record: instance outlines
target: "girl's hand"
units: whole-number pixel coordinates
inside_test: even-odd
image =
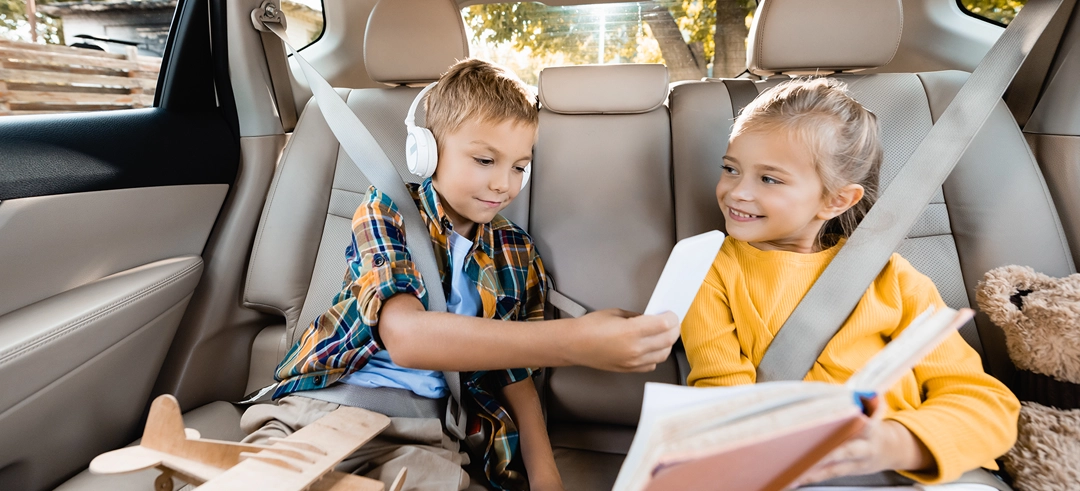
[[[881,421],[875,418],[871,420],[860,435],[835,449],[791,485],[788,489],[843,476],[870,474],[887,470],[923,470],[934,465],[933,458],[928,449],[905,427],[899,423],[891,420]]]

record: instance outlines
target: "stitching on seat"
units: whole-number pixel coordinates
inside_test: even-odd
[[[40,347],[83,327],[88,324],[122,309],[144,297],[156,292],[174,283],[182,277],[186,276],[202,266],[201,260],[194,264],[136,292],[128,295],[84,316],[69,322],[56,329],[52,330],[13,348],[7,352],[0,354],[0,366],[5,364]]]
[[[903,32],[904,25],[903,18],[903,14],[901,11],[900,20],[900,24],[899,35],[897,36],[892,55],[890,57],[882,66],[886,65],[894,59],[901,41]]]
[[[765,21],[769,11],[772,2],[765,2],[762,9],[760,21],[758,31],[755,37],[756,41],[756,47],[758,63],[760,65],[765,65],[763,55],[764,40],[762,35],[761,35],[764,29]]]
[[[1010,129],[1017,134],[1027,150],[1027,164],[1033,169],[1041,184],[1043,191],[1042,195],[1048,208],[1053,216],[1053,222],[1056,226],[1055,229],[1070,270],[1075,271],[1075,266],[1068,241],[1064,231],[1061,219],[1042,170],[1030,147],[1025,136],[1015,120]],[[1004,101],[999,101],[999,104],[1004,105]]]

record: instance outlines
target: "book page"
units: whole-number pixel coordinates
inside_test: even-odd
[[[724,422],[745,418],[768,407],[775,407],[780,400],[789,402],[807,399],[824,392],[848,391],[845,387],[819,383],[809,383],[792,381],[730,387],[697,388],[656,383],[646,383],[641,416],[633,442],[615,483],[613,491],[625,491],[637,489],[647,481],[654,463],[658,461],[665,442],[669,442],[694,435]]]
[[[756,441],[768,440],[806,428],[818,426],[825,422],[855,416],[861,411],[853,402],[849,391],[840,386],[830,386],[838,390],[824,393],[789,404],[776,405],[757,413],[753,417],[718,426],[695,435],[662,444],[660,465],[672,465],[680,462],[717,454],[730,449],[739,448]]]
[[[725,237],[722,232],[715,230],[680,240],[672,250],[650,299],[643,314],[657,314],[669,311],[674,312],[682,322],[722,245]]]
[[[657,417],[655,427],[663,436],[664,442],[674,442],[697,437],[704,433],[723,427],[732,425],[747,419],[754,419],[778,409],[837,394],[843,394],[843,398],[850,403],[851,398],[849,389],[840,386],[817,382],[806,382],[793,385],[789,383],[772,384],[768,383],[756,384],[757,389],[674,411]],[[709,390],[714,388],[697,388],[696,390]]]
[[[973,317],[975,311],[965,308],[958,311],[947,307],[934,312],[932,307],[916,318],[899,336],[891,341],[862,368],[851,377],[845,385],[858,394],[880,394],[885,392],[924,357]]]

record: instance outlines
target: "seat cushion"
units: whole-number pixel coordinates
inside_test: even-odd
[[[588,491],[612,489],[625,455],[566,448],[555,448],[554,452],[555,460],[563,480],[566,491]]]

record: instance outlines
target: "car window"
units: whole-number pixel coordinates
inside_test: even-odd
[[[671,81],[700,79],[704,77],[733,77],[745,70],[747,31],[757,2],[750,0],[654,0],[650,1],[562,7],[527,2],[476,5],[464,8],[462,12],[473,55],[502,64],[514,70],[525,82],[536,85],[540,69],[548,66],[584,64],[639,63],[663,63],[668,66]]]
[[[286,18],[286,33],[291,44],[300,50],[318,40],[323,35],[325,22],[322,0],[281,0],[280,4],[282,12]]]
[[[81,112],[153,107],[158,77],[173,15],[177,4],[176,0],[150,1],[70,2],[54,0],[0,0],[0,116]],[[282,0],[281,7],[287,21],[287,33],[294,46],[307,46],[323,35],[324,23],[322,0]]]
[[[175,1],[74,2],[8,0],[0,2],[0,116],[27,114],[78,112],[149,107],[153,105],[158,75],[176,5]]]
[[[978,18],[1000,25],[1006,25],[1012,20],[1025,4],[1027,0],[957,0],[962,10]]]

